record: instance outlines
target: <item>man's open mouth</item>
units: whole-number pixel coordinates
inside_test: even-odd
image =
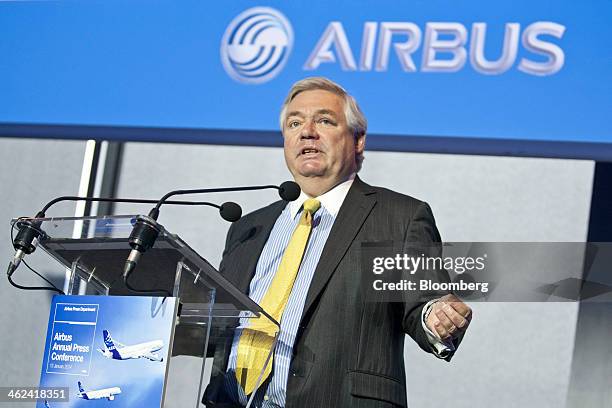
[[[306,155],[315,154],[319,153],[319,150],[315,148],[307,147],[309,148],[303,148],[301,151],[301,155]]]

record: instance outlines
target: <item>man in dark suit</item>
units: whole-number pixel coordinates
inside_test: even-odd
[[[449,361],[471,319],[471,309],[451,294],[429,302],[368,302],[364,297],[361,277],[361,245],[365,242],[391,242],[428,244],[441,242],[431,210],[427,204],[414,198],[364,183],[356,175],[363,161],[367,123],[355,100],[338,85],[324,78],[308,78],[295,84],[290,91],[281,113],[285,160],[290,171],[303,191],[296,202],[276,202],[244,217],[230,227],[220,271],[259,304],[274,304],[282,326],[269,373],[264,375],[262,387],[253,394],[255,405],[267,407],[407,407],[403,350],[405,334],[410,335],[422,349]],[[244,358],[257,342],[252,338],[246,343],[244,333],[236,336],[227,360],[228,372],[211,383],[204,398],[208,406],[239,406],[246,404],[249,387],[245,378],[249,368]],[[299,228],[307,228],[306,240],[295,256],[295,243]],[[278,300],[278,292],[288,292]]]

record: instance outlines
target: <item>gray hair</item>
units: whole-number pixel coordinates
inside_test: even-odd
[[[346,90],[334,82],[324,77],[308,77],[293,84],[282,106],[280,117],[280,124],[281,132],[284,128],[288,105],[299,93],[312,90],[324,90],[335,94],[343,98],[344,102],[344,112],[347,124],[353,135],[356,141],[367,133],[367,120],[357,103],[354,97],[347,93]],[[363,153],[356,155],[357,171],[361,169],[362,163],[364,158]]]

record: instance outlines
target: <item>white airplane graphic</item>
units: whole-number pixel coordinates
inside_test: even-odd
[[[158,340],[126,346],[112,339],[110,334],[107,330],[103,330],[103,336],[106,349],[97,349],[101,354],[110,359],[122,360],[144,358],[154,361],[160,362],[164,360],[162,357],[155,353],[164,347],[163,340]]]
[[[77,397],[81,399],[87,400],[106,399],[110,401],[114,400],[116,395],[121,394],[121,389],[118,387],[113,387],[104,389],[96,390],[84,391],[84,390],[80,381],[78,383],[79,393],[77,393]]]
[[[49,404],[47,400],[44,400],[44,404],[45,408],[50,408]]]

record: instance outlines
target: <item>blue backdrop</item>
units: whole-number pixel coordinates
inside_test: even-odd
[[[398,1],[237,1],[226,2],[112,1],[0,2],[0,134],[7,136],[48,136],[173,141],[278,145],[278,110],[291,83],[306,76],[323,75],[341,83],[358,98],[369,120],[370,145],[380,149],[525,154],[612,159],[612,126],[609,119],[612,84],[612,30],[609,25],[612,1],[598,0],[581,3],[568,1],[518,0],[510,2],[430,0]]]

